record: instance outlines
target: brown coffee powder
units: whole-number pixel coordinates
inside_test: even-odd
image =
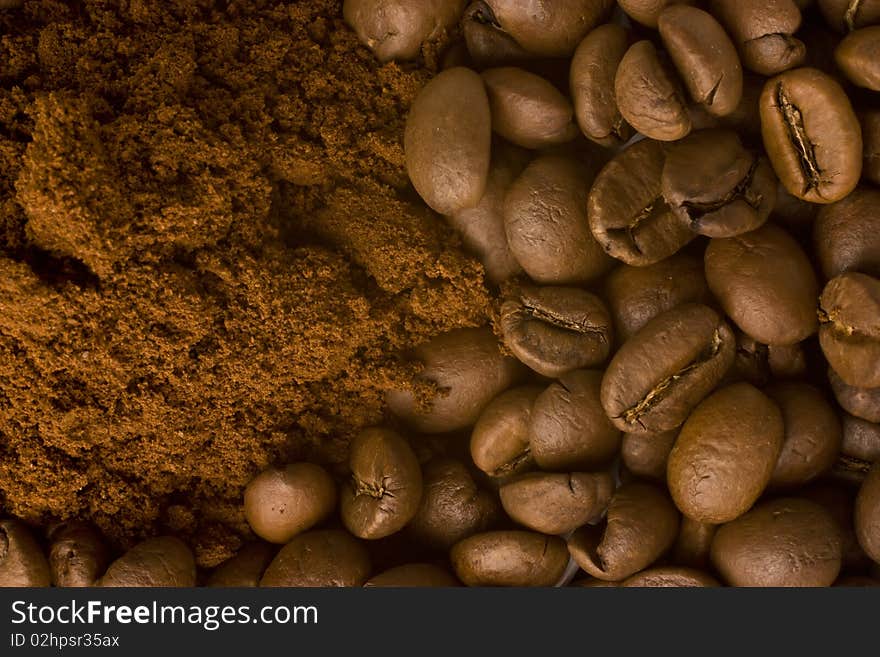
[[[382,420],[381,388],[412,373],[394,355],[442,330],[485,323],[489,303],[479,265],[463,254],[450,230],[411,196],[403,167],[402,124],[408,105],[430,74],[430,66],[379,66],[342,23],[340,1],[200,0],[26,0],[21,9],[0,11],[0,511],[39,524],[75,516],[93,520],[120,548],[143,536],[169,530],[190,541],[202,566],[214,565],[236,550],[247,531],[240,506],[243,486],[265,464],[301,458],[332,463],[343,460],[348,440],[358,428]]]

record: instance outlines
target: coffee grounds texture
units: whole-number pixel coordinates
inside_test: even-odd
[[[0,512],[40,526],[75,516],[93,521],[120,550],[151,534],[176,533],[193,545],[200,566],[211,567],[229,556],[250,536],[241,511],[242,489],[266,465],[305,458],[330,465],[343,463],[348,441],[359,428],[383,421],[382,388],[408,381],[414,370],[397,355],[440,331],[485,324],[490,303],[479,264],[462,252],[455,234],[416,200],[405,175],[401,138],[406,108],[436,67],[436,53],[427,49],[419,64],[380,66],[341,21],[341,2],[325,0],[295,2],[187,0],[25,0],[23,8],[0,12]]]

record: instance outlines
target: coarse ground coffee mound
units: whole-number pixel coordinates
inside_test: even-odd
[[[408,105],[435,68],[435,52],[426,52],[419,66],[379,65],[343,24],[339,1],[200,0],[26,0],[20,9],[0,11],[0,512],[38,524],[77,516],[92,520],[119,548],[164,530],[189,539],[202,566],[215,565],[235,552],[248,532],[241,510],[241,490],[266,464],[302,458],[338,464],[354,431],[382,420],[381,388],[412,374],[394,355],[443,330],[486,323],[489,301],[480,266],[462,252],[452,231],[411,196],[403,166],[402,127]]]

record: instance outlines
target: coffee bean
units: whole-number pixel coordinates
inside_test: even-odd
[[[482,80],[478,74],[465,68],[457,67],[441,72],[423,88],[412,104],[406,123],[404,145],[407,172],[416,190],[429,206],[440,214],[450,215],[478,204],[485,190],[490,162],[491,132],[491,118],[488,99]]]
[[[645,570],[628,578],[621,583],[621,587],[642,587],[661,588],[684,587],[690,588],[701,587],[717,587],[721,584],[707,573],[696,569],[678,566],[664,566]]]
[[[668,459],[667,480],[672,497],[683,514],[698,521],[717,524],[731,521],[746,512],[758,499],[770,481],[784,441],[784,426],[782,413],[774,402],[750,384],[740,383],[723,388],[704,400],[693,412],[684,424]]]
[[[613,270],[605,282],[605,298],[608,302],[619,341],[623,342],[637,332],[650,320],[665,311],[687,302],[706,303],[709,299],[709,291],[704,277],[702,261],[687,255],[677,254],[654,264],[640,267],[622,265]]]
[[[50,569],[44,553],[26,525],[19,521],[12,519],[0,520],[0,588],[7,587],[49,587],[51,582]]]
[[[489,5],[485,2],[477,1],[470,4],[466,9],[462,18],[461,25],[468,52],[476,65],[481,68],[521,62],[528,59],[532,56],[508,34],[501,29]]]
[[[709,307],[697,304],[684,304],[662,313],[650,321],[621,347],[612,359],[602,380],[601,393],[602,404],[609,418],[620,430],[633,433],[647,433],[668,431],[682,424],[690,412],[721,380],[733,363],[735,345],[732,331],[719,315]]]
[[[801,13],[793,0],[713,0],[710,4],[712,13],[722,22],[731,35],[738,49],[744,66],[758,74],[769,76],[800,65],[806,56],[806,46],[794,36],[801,24]]]
[[[368,553],[361,543],[343,530],[313,530],[297,536],[281,549],[269,565],[260,581],[260,587],[360,587],[367,581],[371,568]]]
[[[642,478],[665,482],[668,456],[678,435],[676,430],[656,433],[626,433],[623,438],[621,450],[621,458],[624,465],[632,474]]]
[[[598,518],[606,509],[614,488],[612,478],[607,472],[593,473],[552,473],[534,472],[525,474],[503,485],[499,490],[502,506],[511,519],[530,529],[546,534],[564,534]]]
[[[872,562],[861,547],[857,539],[854,521],[855,503],[858,490],[850,485],[842,485],[826,481],[814,484],[799,491],[800,496],[822,506],[832,516],[841,538],[843,571],[856,572],[864,572],[871,566]]]
[[[704,130],[693,133],[670,148],[664,165],[661,182],[663,195],[673,211],[697,233],[711,237],[732,237],[760,227],[767,219],[775,204],[777,181],[768,161],[745,150],[735,132],[725,130]]]
[[[717,525],[698,521],[683,515],[679,530],[672,552],[672,562],[678,565],[704,570],[709,568],[711,545],[717,529]]]
[[[630,146],[616,155],[599,173],[590,191],[588,199],[588,215],[590,228],[596,240],[608,254],[630,265],[643,266],[659,262],[675,253],[695,236],[687,225],[673,213],[662,196],[661,180],[667,147],[661,142],[645,139]]]
[[[863,162],[862,175],[864,179],[875,184],[880,184],[880,111],[872,110],[859,113],[859,118],[863,142]]]
[[[880,423],[880,388],[863,388],[851,386],[845,383],[833,369],[829,368],[828,377],[836,399],[843,409],[854,416],[876,423]]]
[[[497,284],[520,274],[522,270],[509,247],[505,231],[503,209],[504,198],[509,187],[520,174],[526,165],[528,156],[524,151],[510,147],[503,147],[499,145],[494,148],[485,192],[479,203],[474,207],[461,210],[447,218],[449,222],[461,235],[465,247],[479,258],[485,268],[487,279],[491,282]]]
[[[764,386],[772,379],[785,379],[799,377],[806,373],[806,363],[805,356],[801,343],[790,345],[768,345],[760,342],[740,331],[736,331],[737,347],[736,356],[733,367],[729,374],[731,381],[743,380],[757,386]]]
[[[543,3],[536,9],[531,3],[520,0],[486,0],[494,18],[493,23],[509,35],[526,50],[534,55],[545,57],[563,57],[570,56],[585,34],[605,18],[615,3],[611,0],[572,0],[562,3]]]
[[[818,0],[818,6],[829,25],[839,32],[843,33],[851,31],[880,22],[880,4],[875,0]]]
[[[543,78],[519,68],[512,67],[491,68],[482,73],[489,98],[493,131],[516,145],[532,149],[542,148],[571,141],[577,134],[572,105],[553,85]]]
[[[234,556],[221,564],[213,571],[207,581],[207,587],[231,588],[257,587],[267,567],[276,555],[276,548],[268,543],[260,541],[247,544]]]
[[[835,60],[840,69],[850,82],[858,86],[876,91],[880,90],[880,62],[878,58],[880,54],[880,26],[873,26],[853,31],[842,40],[837,47],[834,54]]]
[[[364,587],[454,587],[460,585],[454,576],[444,569],[432,564],[424,563],[413,563],[392,568],[374,576],[364,584]]]
[[[549,285],[568,285],[586,282],[596,278],[609,269],[612,262],[593,237],[586,219],[586,201],[591,178],[588,170],[571,158],[554,155],[546,155],[535,159],[509,188],[504,205],[505,228],[510,249],[521,266],[534,282]]]
[[[598,144],[611,147],[620,146],[629,140],[633,132],[620,113],[614,93],[614,81],[618,66],[629,46],[629,33],[622,27],[612,22],[598,27],[589,33],[578,46],[572,59],[569,79],[571,96],[576,120],[583,134]]]
[[[817,330],[816,303],[818,284],[807,256],[795,240],[779,227],[768,224],[756,230],[735,237],[711,240],[705,254],[706,277],[709,287],[728,316],[746,333],[759,342],[774,345],[790,345],[802,341]]]
[[[880,460],[880,423],[875,423],[844,413],[843,418],[843,437],[836,472],[846,480],[859,484],[864,480],[872,465]]]
[[[668,52],[692,99],[714,116],[726,116],[736,109],[742,95],[742,69],[736,49],[722,27],[712,15],[698,8],[681,4],[673,4],[662,11],[657,23],[663,43]]]
[[[104,574],[95,584],[100,587],[193,587],[196,583],[196,566],[193,554],[187,545],[177,538],[169,536],[159,536],[138,544],[112,563]]]
[[[560,580],[568,563],[568,554],[564,541],[558,537],[527,531],[495,531],[475,535],[456,544],[451,550],[450,557],[456,575],[466,586],[484,586],[545,587],[552,586]]]
[[[561,376],[557,382],[552,384],[536,399],[531,416],[529,430],[529,440],[532,457],[541,469],[560,471],[588,470],[607,464],[619,450],[621,438],[620,431],[611,424],[601,406],[600,399],[601,372],[592,370],[576,370]]]
[[[777,383],[765,391],[777,404],[782,412],[785,434],[782,448],[769,484],[775,487],[791,487],[805,484],[830,470],[839,454],[843,437],[841,423],[835,410],[818,389],[808,384],[797,382]]]
[[[695,0],[619,0],[618,4],[623,11],[631,18],[635,21],[647,27],[656,29],[658,26],[658,21],[659,17],[664,10],[669,7],[681,4],[689,5],[694,4]]]
[[[649,40],[643,40],[631,45],[619,63],[615,77],[615,96],[620,113],[634,129],[649,138],[664,141],[674,141],[687,135],[692,127],[683,92],[672,68]]]
[[[445,550],[466,537],[488,530],[502,516],[498,499],[487,491],[481,490],[464,464],[450,458],[438,458],[428,463],[423,472],[424,490],[418,510],[408,525],[408,531],[415,539],[430,547]]]
[[[606,360],[611,350],[612,336],[611,317],[600,297],[579,288],[522,286],[512,291],[502,305],[500,324],[505,344],[518,359],[539,374],[554,378],[572,370],[599,365]]]
[[[880,464],[875,464],[861,486],[856,500],[854,520],[856,533],[859,544],[870,558],[876,562],[880,562]]]
[[[440,433],[459,430],[473,425],[488,402],[519,379],[524,369],[516,360],[501,354],[499,342],[488,328],[454,330],[437,336],[414,350],[411,356],[424,367],[414,378],[412,384],[434,388],[434,394],[426,401],[422,398],[417,399],[412,390],[390,390],[385,394],[390,411],[418,431],[425,433]]]
[[[857,387],[868,388],[880,387],[880,296],[880,280],[860,273],[846,272],[830,280],[820,296],[819,317],[820,321],[819,338],[823,353],[831,366],[846,384]]]
[[[760,99],[761,124],[765,148],[776,173],[789,192],[799,198],[815,203],[829,203],[842,199],[854,189],[859,180],[862,166],[862,144],[860,127],[849,100],[840,85],[828,75],[812,68],[802,68],[786,72],[767,81]]]
[[[402,529],[416,515],[423,493],[423,481],[421,469],[414,453],[405,439],[390,429],[376,427],[365,429],[352,440],[349,449],[349,463],[352,473],[351,480],[344,485],[340,497],[340,510],[343,523],[350,532],[359,538],[376,539],[390,535]]]
[[[414,59],[418,56],[424,43],[436,39],[458,22],[465,0],[344,0],[343,5],[343,15],[346,21],[355,31],[362,42],[368,46],[381,61]]]
[[[859,187],[844,199],[822,207],[817,216],[814,226],[814,244],[819,261],[826,278],[832,278],[846,271],[857,271],[874,276],[880,276],[880,191],[865,187]]]
[[[82,522],[73,521],[60,524],[52,528],[49,534],[50,545],[49,552],[49,566],[53,585],[59,587],[91,587],[104,572],[110,560],[109,549],[96,529],[90,525]]]
[[[471,436],[470,451],[473,462],[480,470],[493,477],[503,477],[528,470],[534,463],[529,443],[529,425],[534,402],[543,389],[537,386],[521,386],[507,391],[495,398],[485,409],[475,425]]]
[[[337,498],[336,484],[331,477],[321,466],[306,462],[290,464],[282,468],[268,468],[251,480],[244,492],[244,517],[256,535],[272,543],[283,544],[288,542],[296,535],[314,526],[330,515],[336,506]]]
[[[734,586],[762,586],[785,587],[827,586],[834,582],[841,568],[842,546],[836,525],[830,515],[820,506],[805,499],[784,498],[763,503],[741,517],[719,528],[712,545],[712,561],[725,581]]]
[[[613,581],[623,580],[651,565],[671,547],[678,531],[679,514],[665,493],[653,486],[638,482],[623,485],[616,491],[609,505],[605,522],[596,526],[584,526],[573,534],[567,544],[571,555],[581,568],[596,578]]]

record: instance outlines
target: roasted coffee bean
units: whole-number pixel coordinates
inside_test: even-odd
[[[777,180],[768,162],[762,157],[754,155],[743,147],[736,133],[726,130],[704,130],[693,133],[670,148],[664,166],[661,181],[663,196],[673,211],[697,233],[711,237],[732,237],[758,228],[766,221],[775,204]]]
[[[843,409],[854,416],[876,423],[880,423],[880,388],[863,388],[851,386],[845,383],[833,369],[829,368],[828,377],[836,399]]]
[[[624,433],[621,449],[621,459],[627,470],[638,477],[665,482],[668,456],[678,435],[677,429],[658,433]]]
[[[459,430],[473,425],[490,400],[517,381],[524,369],[516,360],[501,353],[499,342],[488,328],[454,330],[437,336],[414,350],[411,356],[425,367],[414,377],[413,384],[417,386],[435,386],[435,392],[427,402],[416,398],[413,390],[388,390],[386,400],[391,411],[415,429],[424,433],[440,433]]]
[[[529,429],[529,440],[532,457],[541,469],[560,471],[572,471],[580,469],[591,469],[607,464],[619,450],[621,439],[620,431],[608,420],[600,402],[601,372],[592,370],[577,370],[565,374],[547,388],[536,400],[532,410]]]
[[[473,462],[480,470],[493,477],[503,477],[530,469],[534,463],[529,442],[529,425],[534,402],[543,389],[537,386],[521,386],[507,391],[495,398],[485,409],[475,425],[471,436],[470,451]]]
[[[105,587],[193,587],[196,583],[196,566],[193,554],[187,545],[177,538],[169,536],[159,536],[138,544],[112,563],[102,577],[97,581],[96,586]]]
[[[860,126],[848,98],[838,83],[828,75],[812,68],[801,68],[786,72],[767,81],[760,99],[761,122],[764,145],[776,173],[789,192],[798,198],[815,203],[829,203],[842,199],[854,189],[860,178],[862,165],[862,143]]]
[[[697,103],[714,116],[726,116],[736,109],[742,95],[742,69],[736,49],[722,27],[712,15],[698,8],[681,4],[673,4],[662,11],[657,22],[662,40],[693,101]]]
[[[801,24],[801,13],[793,0],[713,0],[710,4],[712,13],[722,22],[730,33],[739,51],[744,66],[758,74],[769,76],[800,65],[806,56],[806,46],[794,36]]]
[[[714,310],[701,304],[684,304],[662,313],[650,321],[621,347],[611,360],[602,380],[601,395],[602,404],[609,418],[620,430],[632,433],[653,433],[671,430],[682,424],[690,412],[721,380],[733,363],[735,346],[734,335],[730,328]]]
[[[868,556],[874,561],[880,563],[880,464],[875,464],[861,486],[856,501],[854,518],[856,534],[860,545]]]
[[[669,456],[667,471],[667,480],[672,498],[684,515],[701,522],[718,524],[731,521],[746,512],[758,499],[770,481],[784,441],[784,426],[782,412],[773,401],[750,384],[738,383],[721,389],[704,400],[688,417]]]
[[[838,529],[842,546],[842,571],[847,572],[864,572],[869,568],[872,562],[861,547],[857,539],[854,521],[855,503],[858,490],[850,485],[841,485],[824,481],[799,490],[799,495],[822,506],[833,518]]]
[[[679,514],[665,493],[652,485],[636,482],[624,485],[617,490],[609,505],[605,522],[595,526],[584,526],[573,534],[568,542],[569,552],[580,567],[594,577],[605,580],[616,581],[625,579],[651,565],[671,547],[677,534],[679,523]]]
[[[584,135],[600,145],[611,147],[620,146],[628,141],[634,132],[620,113],[614,93],[614,81],[618,66],[629,46],[629,34],[622,26],[609,22],[593,30],[585,37],[576,50],[571,63],[570,76],[570,91],[577,123]]]
[[[355,538],[342,530],[314,530],[299,535],[281,549],[269,565],[260,581],[260,587],[360,587],[367,581],[371,569],[369,556],[365,547]]]
[[[495,531],[475,535],[456,544],[451,550],[450,557],[456,576],[467,586],[481,586],[546,587],[555,585],[563,575],[569,559],[565,543],[561,538],[528,531]]]
[[[505,344],[518,359],[533,370],[547,377],[556,378],[569,371],[599,365],[607,359],[610,352],[613,338],[610,314],[602,300],[594,294],[578,288],[521,286],[511,292],[501,306],[501,330]]]
[[[776,383],[765,391],[778,405],[782,413],[785,433],[783,445],[769,484],[775,487],[791,487],[805,484],[830,470],[839,454],[843,437],[840,419],[832,406],[818,389],[808,384],[797,382]]]
[[[863,163],[862,174],[863,178],[875,184],[880,184],[880,111],[866,111],[859,114],[859,118],[863,142]]]
[[[530,72],[513,67],[487,69],[482,75],[489,96],[493,131],[514,144],[531,149],[543,148],[570,141],[577,136],[578,130],[575,124],[572,104],[550,82]]]
[[[526,50],[534,55],[545,57],[569,57],[586,33],[602,21],[614,5],[613,0],[572,0],[562,3],[542,3],[537,6],[533,3],[520,0],[486,0],[486,4],[491,11],[486,20],[508,34]]]
[[[876,0],[818,0],[818,6],[830,26],[841,33],[848,32],[880,22],[880,3]]]
[[[448,221],[461,235],[465,247],[479,258],[484,267],[487,279],[492,283],[498,284],[523,272],[511,251],[506,237],[503,212],[505,195],[510,186],[523,170],[527,162],[527,152],[498,145],[494,148],[486,189],[480,201],[475,207],[462,210],[448,217]]]
[[[672,561],[677,565],[704,570],[708,568],[710,563],[710,550],[717,528],[715,524],[702,522],[683,516],[681,520],[679,532],[672,550]]]
[[[712,545],[712,562],[727,583],[736,586],[806,587],[813,586],[828,586],[834,582],[841,568],[842,545],[837,526],[827,511],[816,503],[801,498],[783,498],[763,503],[741,517],[719,528]]]
[[[413,563],[392,568],[374,576],[363,585],[367,587],[453,587],[461,585],[453,575],[441,567],[427,563]]]
[[[850,82],[858,86],[876,91],[880,90],[880,34],[880,26],[873,26],[854,31],[845,37],[837,47],[834,54],[835,60],[840,69]]]
[[[0,520],[0,587],[49,587],[51,582],[50,568],[44,553],[26,525],[19,521],[12,519]]]
[[[426,85],[413,102],[406,122],[404,146],[407,173],[415,189],[430,207],[440,214],[451,215],[463,209],[476,206],[484,194],[488,178],[491,142],[491,118],[488,98],[482,78],[476,73],[460,66],[442,71]]]
[[[873,276],[880,276],[880,191],[865,187],[859,187],[841,201],[821,207],[814,225],[814,243],[816,252],[824,274],[829,279],[847,271],[856,271]]]
[[[688,135],[692,126],[683,92],[672,68],[649,40],[643,40],[631,45],[619,63],[615,77],[615,95],[620,113],[633,128],[649,138],[664,141],[674,141]]]
[[[393,59],[404,60],[413,59],[419,56],[423,43],[436,39],[457,23],[463,11],[465,0],[345,0],[343,4],[343,15],[346,21],[356,32],[360,40],[370,48],[381,62],[386,62]]]
[[[447,551],[452,545],[469,536],[488,530],[502,516],[498,499],[487,491],[480,489],[466,466],[461,462],[447,458],[437,458],[425,465],[423,474],[424,490],[418,510],[408,525],[408,531],[415,539],[428,546]]]
[[[588,216],[590,228],[596,240],[608,254],[630,265],[643,266],[658,262],[672,255],[693,238],[693,232],[672,211],[662,196],[661,180],[667,147],[661,142],[645,139],[630,146],[616,155],[599,173],[590,191],[588,201]]]
[[[265,470],[251,480],[244,492],[244,517],[256,535],[272,543],[283,544],[288,542],[296,535],[316,525],[332,513],[336,506],[337,498],[336,485],[331,476],[319,465],[305,462],[290,464],[282,468],[273,467]]]
[[[660,588],[683,587],[691,588],[708,587],[717,587],[721,584],[710,575],[700,570],[678,566],[664,566],[645,570],[628,578],[621,583],[621,587],[645,587]]]
[[[414,453],[405,439],[390,429],[375,427],[365,429],[352,440],[349,449],[349,463],[352,473],[351,480],[344,485],[340,497],[340,509],[343,522],[347,529],[357,537],[367,539],[378,539],[400,531],[415,515],[421,502],[423,491],[423,481],[421,469]]]
[[[778,226],[767,224],[756,230],[735,237],[711,240],[704,257],[708,285],[726,313],[738,327],[757,341],[772,345],[792,345],[805,339],[817,331],[816,306],[818,284],[809,259],[797,242]]]
[[[843,437],[840,452],[840,456],[836,470],[843,478],[856,483],[861,483],[873,464],[880,461],[880,423],[875,423],[844,413],[843,418]]]
[[[74,521],[59,524],[49,531],[49,566],[53,585],[57,587],[91,587],[104,572],[110,560],[109,549],[97,530],[89,524]]]
[[[668,7],[681,4],[694,4],[695,0],[619,0],[618,4],[623,11],[631,18],[637,22],[651,28],[657,28],[659,16]]]
[[[531,58],[531,55],[508,34],[501,30],[494,15],[486,2],[478,1],[469,4],[464,13],[461,23],[462,31],[468,52],[474,63],[481,68],[522,62]]]
[[[763,386],[773,379],[787,379],[802,376],[806,371],[806,359],[801,343],[790,345],[767,345],[759,342],[741,331],[737,331],[737,350],[733,368],[729,374],[733,382],[743,380],[757,386]]]
[[[530,529],[546,534],[564,534],[600,517],[607,507],[614,489],[612,478],[607,472],[593,473],[552,473],[534,472],[525,474],[503,485],[499,491],[502,506],[511,519]]]
[[[231,588],[257,587],[266,569],[275,556],[276,550],[271,544],[261,541],[247,544],[234,556],[221,564],[213,571],[207,581],[207,587]]]
[[[607,271],[613,262],[594,239],[586,219],[586,203],[591,177],[587,169],[572,158],[554,155],[546,155],[535,159],[509,188],[504,205],[505,230],[510,248],[519,263],[533,281],[548,285],[568,285],[590,281]]]
[[[880,387],[880,280],[860,273],[847,272],[831,279],[821,294],[819,314],[820,324],[819,334],[820,344],[828,362],[845,383],[851,386],[866,388]]]
[[[709,291],[705,279],[702,261],[690,256],[678,254],[653,264],[641,267],[622,265],[613,270],[605,282],[605,296],[614,319],[615,330],[621,343],[640,330],[650,320],[665,311],[687,302],[706,303],[709,299]]]

